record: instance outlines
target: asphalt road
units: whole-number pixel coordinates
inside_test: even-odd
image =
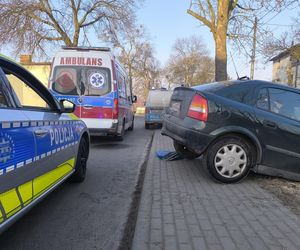
[[[135,128],[133,132],[126,132],[124,141],[120,142],[98,138],[93,138],[88,166],[88,170],[86,179],[84,183],[80,184],[65,183],[47,197],[4,233],[0,237],[0,249],[103,249],[116,249],[118,245],[118,241],[122,235],[122,229],[126,221],[132,194],[134,190],[135,181],[138,174],[138,165],[140,161],[145,147],[153,132],[154,131],[144,129],[144,120],[136,117]]]

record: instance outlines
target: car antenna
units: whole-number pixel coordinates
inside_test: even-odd
[[[231,57],[235,70],[237,77],[238,80],[240,78],[236,68],[235,62],[233,58],[231,51],[230,53]]]

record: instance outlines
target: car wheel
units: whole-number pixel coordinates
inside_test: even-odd
[[[122,127],[122,129],[120,135],[117,135],[116,137],[117,141],[123,141],[124,140],[125,130],[125,122],[124,120]]]
[[[150,124],[146,123],[145,124],[145,129],[149,129],[150,128]]]
[[[256,158],[256,154],[251,145],[248,141],[240,137],[236,136],[226,136],[216,141],[209,147],[204,156],[206,163],[208,171],[213,178],[218,181],[225,183],[235,183],[241,180],[247,176],[250,170],[253,166]]]
[[[134,118],[133,118],[131,126],[127,129],[130,131],[133,131],[134,129]]]
[[[173,144],[175,149],[178,154],[187,159],[194,159],[200,156],[202,154],[198,154],[192,151],[185,146],[175,141],[173,141]]]
[[[72,182],[76,182],[78,183],[83,182],[86,176],[86,170],[88,157],[89,153],[89,149],[88,142],[85,138],[81,138],[79,145],[76,162],[75,168],[75,172],[73,174],[70,179]]]

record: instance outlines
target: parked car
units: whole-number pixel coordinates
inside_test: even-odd
[[[211,176],[220,182],[229,183],[237,182],[246,177],[250,170],[270,175],[280,176],[291,179],[300,180],[300,90],[282,85],[264,81],[250,80],[238,80],[236,81],[219,82],[197,86],[193,88],[179,87],[174,90],[169,107],[166,111],[162,134],[171,137],[174,141],[174,146],[177,152],[187,158],[192,159],[203,155],[203,159]]]
[[[82,182],[86,175],[86,166],[89,153],[89,137],[88,130],[85,124],[72,114],[75,108],[73,103],[63,100],[59,103],[43,85],[28,71],[16,63],[0,55],[0,233],[68,178],[75,182]]]
[[[145,104],[145,129],[149,129],[150,125],[152,125],[156,124],[161,125],[163,122],[163,113],[166,107],[168,107],[173,91],[171,91],[167,90],[163,88],[161,89],[150,90]]]

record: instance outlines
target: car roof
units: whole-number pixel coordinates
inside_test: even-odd
[[[275,83],[270,81],[260,80],[250,80],[246,79],[248,80],[232,80],[217,82],[210,83],[199,85],[192,87],[194,89],[200,91],[215,92],[225,88],[230,87],[234,88],[234,86],[239,86],[243,85],[247,86],[251,85],[255,87],[263,86],[266,87],[272,87],[284,89],[300,93],[300,90],[296,88],[288,86],[283,83]]]

